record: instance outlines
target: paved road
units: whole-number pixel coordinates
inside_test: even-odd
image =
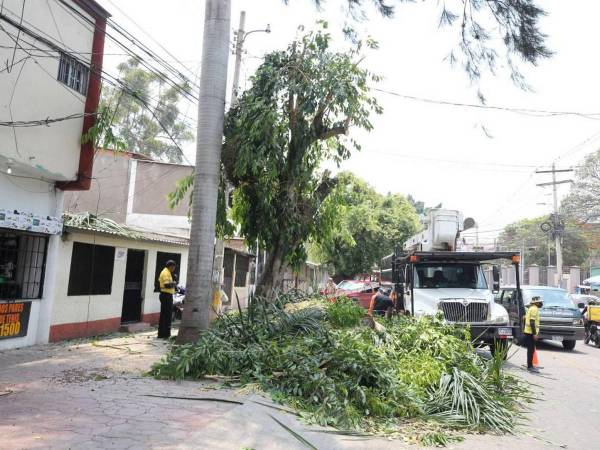
[[[133,335],[119,335],[99,341],[72,342],[0,352],[0,449],[94,449],[98,448],[133,449],[157,448],[234,449],[252,448],[258,450],[305,448],[272,417],[298,431],[319,449],[382,449],[415,448],[400,441],[354,439],[314,432],[293,417],[263,405],[268,401],[249,390],[237,391],[216,390],[216,384],[206,383],[158,381],[142,376],[143,372],[166,351],[165,344],[153,338],[154,332]],[[557,448],[584,449],[600,448],[600,350],[579,343],[574,352],[566,352],[548,343],[538,352],[545,371],[539,376],[529,374],[520,368],[524,356],[522,348],[509,360],[508,367],[528,381],[537,385],[535,389],[540,397],[531,414],[528,431],[515,436],[470,435],[463,443],[449,447],[459,449],[536,449]],[[149,397],[148,395],[195,396],[229,399],[240,403],[205,402]]]

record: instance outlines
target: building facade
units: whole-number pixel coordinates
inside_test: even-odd
[[[82,136],[95,124],[95,114],[99,100],[106,20],[110,15],[93,0],[66,0],[62,2],[27,2],[23,0],[4,0],[0,9],[0,57],[3,67],[0,78],[0,166],[0,349],[10,348],[47,342],[49,336],[57,270],[60,265],[58,251],[61,243],[63,202],[64,192],[89,188],[92,176],[94,153],[91,143],[82,143]]]

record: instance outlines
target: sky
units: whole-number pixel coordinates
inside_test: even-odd
[[[502,227],[519,219],[549,214],[552,208],[551,188],[539,188],[535,184],[550,181],[550,175],[535,174],[536,168],[547,169],[554,162],[561,168],[569,168],[579,163],[584,156],[600,147],[600,121],[573,115],[535,116],[502,111],[442,105],[414,100],[381,92],[373,92],[385,111],[372,119],[375,128],[369,133],[352,130],[351,135],[361,143],[363,150],[344,162],[340,170],[348,170],[365,179],[380,193],[396,192],[412,196],[430,206],[442,203],[444,207],[459,210],[477,221],[480,243],[491,242]],[[381,18],[371,10],[367,20],[353,25],[362,36],[370,36],[379,42],[379,50],[367,53],[364,65],[384,78],[377,88],[409,96],[459,103],[477,103],[478,89],[484,94],[488,105],[513,108],[600,113],[599,62],[595,45],[600,39],[597,19],[600,15],[600,3],[596,0],[546,0],[542,3],[548,14],[541,22],[541,29],[548,35],[547,44],[555,55],[535,66],[521,66],[531,90],[522,90],[510,81],[507,71],[501,68],[495,76],[487,74],[477,83],[472,83],[460,67],[452,67],[444,59],[459,42],[455,33],[438,29],[439,1],[398,3],[394,19]],[[170,62],[174,58],[198,75],[202,46],[203,0],[97,0],[113,14],[114,20]],[[232,0],[232,30],[237,27],[241,10],[246,10],[246,31],[271,27],[271,33],[254,33],[246,39],[241,74],[241,88],[249,87],[248,79],[261,62],[260,57],[272,50],[285,48],[297,34],[298,27],[313,28],[319,18],[327,21],[340,49],[346,45],[339,31],[349,19],[342,8],[343,0],[328,0],[322,10],[316,10],[311,0],[290,0],[286,7],[281,0]],[[110,71],[124,58],[108,41],[104,66]],[[186,103],[181,107],[191,123],[195,121],[197,104]],[[190,161],[194,162],[195,148],[193,142],[184,149]],[[567,183],[558,188],[560,198],[570,189]],[[459,5],[459,0],[448,0],[447,6]],[[233,72],[233,59],[231,55],[228,69]],[[166,54],[157,44],[167,49],[171,55]],[[569,173],[559,179],[572,177]]]

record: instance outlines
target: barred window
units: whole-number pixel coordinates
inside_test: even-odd
[[[0,300],[18,300],[40,299],[43,293],[43,283],[48,240],[47,236],[7,231],[0,231]]]
[[[90,68],[73,58],[61,52],[60,59],[58,76],[58,80],[85,96],[87,94],[89,75]]]

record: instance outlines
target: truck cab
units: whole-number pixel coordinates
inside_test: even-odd
[[[500,282],[498,262],[503,260],[508,262],[514,266],[518,285],[518,267],[520,259],[519,253],[509,252],[456,252],[456,243],[461,231],[469,228],[469,222],[474,223],[473,219],[462,220],[462,215],[457,211],[436,209],[429,212],[429,216],[423,221],[425,229],[405,242],[403,251],[399,250],[381,260],[381,280],[393,282],[398,296],[398,308],[416,316],[441,314],[447,322],[465,325],[470,329],[472,341],[477,344],[487,344],[493,352],[513,335],[513,327],[509,319],[508,311],[500,304],[495,302],[495,296],[499,291]],[[489,284],[484,272],[486,264],[492,267],[492,280]]]

